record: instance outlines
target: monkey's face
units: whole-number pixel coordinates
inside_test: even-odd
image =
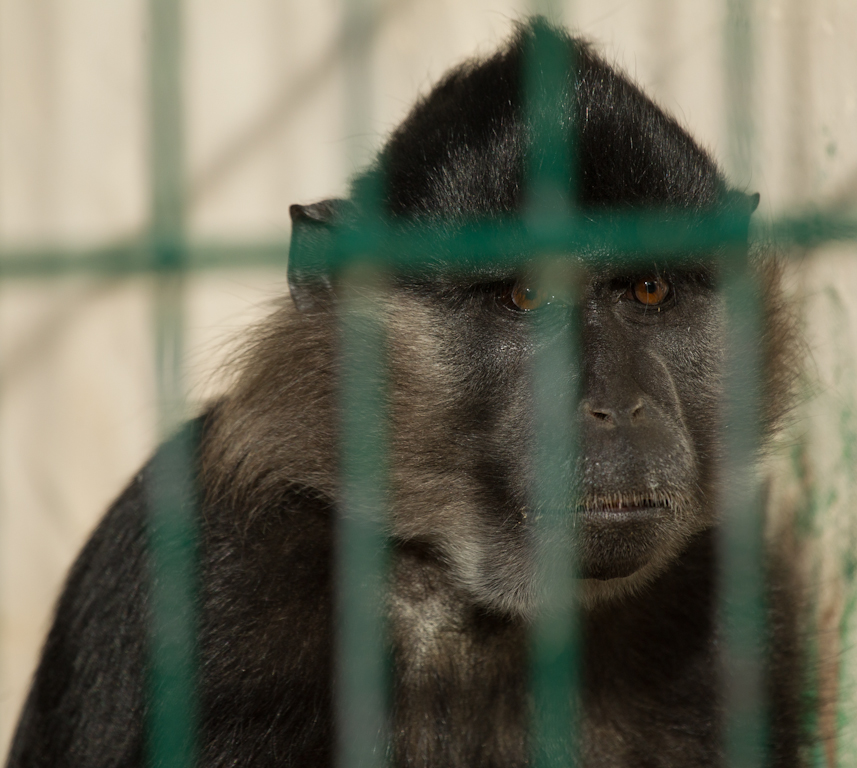
[[[579,446],[567,519],[569,551],[581,580],[583,598],[590,603],[640,587],[666,567],[695,534],[713,525],[722,350],[722,303],[709,268],[699,265],[670,272],[589,267],[579,287],[579,362],[558,385],[558,392],[578,391],[578,402],[568,402],[569,424],[577,433]],[[553,334],[571,333],[569,325],[558,324],[539,336],[533,333],[542,302],[524,280],[499,280],[410,282],[399,285],[391,314],[395,505],[393,531],[397,538],[431,545],[449,565],[454,579],[480,604],[523,615],[535,609],[538,595],[535,535],[540,508],[533,503],[536,469],[532,370],[536,348]]]

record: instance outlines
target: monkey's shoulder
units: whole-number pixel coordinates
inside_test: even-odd
[[[257,507],[210,501],[197,462],[205,418],[191,422],[155,453],[106,513],[75,562],[63,589],[9,758],[8,767],[144,765],[145,682],[150,649],[151,587],[153,574],[152,541],[156,504],[171,501],[162,491],[166,481],[178,492],[166,514],[187,515],[196,548],[198,593],[194,619],[199,629],[197,653],[201,759],[203,765],[222,765],[225,758],[245,763],[252,753],[260,766],[278,755],[322,766],[328,760],[331,740],[331,680],[332,504],[310,489],[294,486],[269,496],[267,505]]]
[[[8,767],[143,765],[143,685],[149,603],[146,588],[144,475],[140,472],[108,511],[76,560],[57,604],[53,624],[45,643],[9,757]]]

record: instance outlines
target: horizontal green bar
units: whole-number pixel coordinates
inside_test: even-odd
[[[578,254],[596,263],[619,256],[626,262],[649,260],[655,251],[659,258],[680,257],[721,246],[746,244],[749,217],[726,215],[701,216],[661,215],[636,213],[620,215],[589,215],[585,218],[562,215],[554,218],[540,218],[536,227],[519,220],[464,223],[460,225],[429,222],[418,227],[409,222],[341,228],[328,248],[305,248],[293,255],[299,259],[303,273],[336,271],[352,261],[364,258],[368,252],[376,262],[395,270],[423,268],[429,271],[454,265],[463,271],[515,266],[538,255]]]
[[[518,222],[475,222],[454,233],[441,233],[439,225],[412,225],[407,229],[378,227],[371,231],[352,230],[338,245],[339,254],[328,257],[338,267],[353,259],[346,253],[379,253],[378,261],[393,267],[438,263],[439,248],[450,259],[463,260],[463,266],[487,266],[499,263],[517,263],[537,253],[558,253],[584,250],[605,251],[634,261],[651,259],[654,252],[659,260],[743,241],[739,226],[730,226],[726,217],[666,220],[654,214],[627,214],[620,217],[601,215],[578,221],[563,220],[552,226],[540,226],[537,232]],[[89,248],[58,245],[0,249],[0,279],[38,278],[82,274],[133,275],[175,270],[202,271],[231,268],[283,267],[287,260],[289,244],[283,240],[260,241],[163,243],[154,248],[144,237]],[[792,246],[809,248],[835,241],[857,240],[857,217],[820,213],[781,219],[772,224],[751,227],[751,240],[761,240],[785,248]],[[181,253],[181,258],[164,259],[163,252]]]
[[[0,279],[16,279],[91,274],[125,276],[181,270],[188,271],[205,271],[229,268],[265,267],[278,266],[285,269],[288,253],[288,241],[252,241],[229,243],[179,243],[165,244],[159,249],[149,248],[143,240],[131,240],[88,248],[63,248],[62,246],[0,250]],[[171,254],[176,258],[164,258],[164,253]]]

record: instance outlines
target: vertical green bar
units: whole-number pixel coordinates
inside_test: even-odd
[[[571,535],[574,504],[576,374],[575,326],[568,272],[561,259],[541,259],[537,279],[541,290],[558,298],[539,313],[534,324],[535,352],[533,378],[535,415],[535,483],[532,514],[540,604],[531,632],[531,683],[534,702],[531,752],[536,768],[556,768],[574,765],[578,665],[574,570]],[[572,216],[574,165],[572,126],[563,121],[561,108],[571,87],[573,63],[567,44],[545,24],[537,22],[532,46],[524,63],[524,97],[531,134],[527,173],[527,224],[536,237]]]
[[[339,521],[337,562],[338,616],[336,693],[337,716],[337,765],[341,768],[379,768],[387,763],[387,662],[385,648],[384,598],[386,565],[385,533],[388,499],[385,338],[383,324],[369,296],[380,287],[380,275],[366,263],[352,267],[342,276],[342,310],[340,318],[341,374],[340,380],[342,509]],[[348,0],[344,21],[346,134],[350,137],[347,160],[352,171],[365,164],[369,157],[366,137],[371,134],[372,101],[371,48],[374,0]],[[362,235],[359,256],[372,256],[371,232],[377,230],[380,188],[362,188],[356,201],[362,213]],[[356,248],[354,242],[339,238],[342,247]]]
[[[160,768],[189,768],[195,764],[196,699],[195,695],[196,575],[195,501],[192,458],[194,436],[187,428],[161,448],[154,463],[149,497],[151,618],[149,672],[148,758],[150,765]],[[181,3],[177,0],[149,0],[149,26],[151,222],[150,241],[153,260],[158,269],[154,297],[159,434],[162,439],[172,436],[184,419],[182,375],[184,308],[183,303],[184,231],[181,65]]]
[[[532,683],[534,696],[533,755],[535,768],[557,768],[575,765],[579,674],[579,652],[574,559],[572,549],[574,504],[575,422],[577,369],[576,326],[566,263],[556,260],[545,263],[540,274],[541,289],[556,296],[558,300],[539,311],[534,335],[536,346],[534,378],[536,483],[533,520],[536,538],[540,605],[532,631]]]
[[[725,28],[724,63],[729,173],[735,186],[742,187],[749,183],[753,165],[754,128],[753,123],[753,48],[752,21],[753,7],[752,0],[728,0]]]
[[[386,764],[387,727],[386,660],[384,637],[385,541],[388,479],[385,386],[384,328],[369,295],[377,288],[377,274],[369,266],[355,267],[344,278],[344,298],[341,322],[341,401],[343,504],[338,537],[338,577],[339,617],[337,693],[339,768],[379,768]]]
[[[721,485],[723,517],[721,601],[725,632],[727,689],[726,754],[729,768],[759,768],[766,765],[767,720],[764,684],[766,620],[762,501],[755,472],[759,446],[759,373],[760,305],[753,275],[743,248],[727,256],[725,290],[727,309],[727,336],[725,436],[726,456]],[[752,5],[750,0],[728,0],[725,36],[725,64],[730,166],[740,186],[748,183],[753,160],[752,85]]]
[[[150,169],[152,232],[156,247],[166,247],[170,252],[168,258],[176,260],[184,226],[184,175],[181,67],[182,17],[180,0],[149,0],[149,53],[150,101],[149,105],[150,123]]]
[[[373,148],[367,138],[372,135],[373,94],[371,66],[371,48],[374,26],[377,22],[376,8],[377,0],[346,0],[344,19],[343,39],[345,43],[344,57],[344,86],[345,125],[347,140],[347,162],[351,173],[370,163],[373,155]]]
[[[561,221],[573,213],[569,202],[575,199],[576,177],[576,158],[573,150],[575,126],[563,121],[565,98],[573,98],[573,81],[570,75],[575,63],[571,60],[572,54],[562,35],[557,34],[540,19],[534,26],[534,40],[524,62],[524,97],[531,134],[527,162],[526,194],[528,223],[536,230],[541,226],[550,226],[550,220]]]
[[[722,607],[726,634],[727,716],[726,751],[729,768],[760,768],[766,765],[766,705],[764,689],[766,618],[762,499],[755,474],[759,431],[759,342],[760,332],[758,296],[746,262],[730,274],[726,286],[728,321],[728,352],[726,376],[726,456],[721,487],[724,524],[722,538]]]

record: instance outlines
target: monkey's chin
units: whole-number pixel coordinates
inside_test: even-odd
[[[618,510],[587,510],[582,514],[581,537],[578,553],[579,558],[580,594],[584,605],[591,605],[633,594],[642,588],[663,571],[681,550],[686,539],[682,531],[676,529],[675,519],[670,510],[659,506]]]
[[[628,559],[619,561],[600,564],[591,564],[583,567],[579,577],[584,580],[591,580],[604,581],[630,577],[645,567],[647,563]]]
[[[586,610],[591,610],[627,599],[632,599],[646,588],[665,569],[666,563],[660,564],[650,564],[628,576],[609,579],[583,578],[578,580],[578,592],[577,596],[580,606]]]

